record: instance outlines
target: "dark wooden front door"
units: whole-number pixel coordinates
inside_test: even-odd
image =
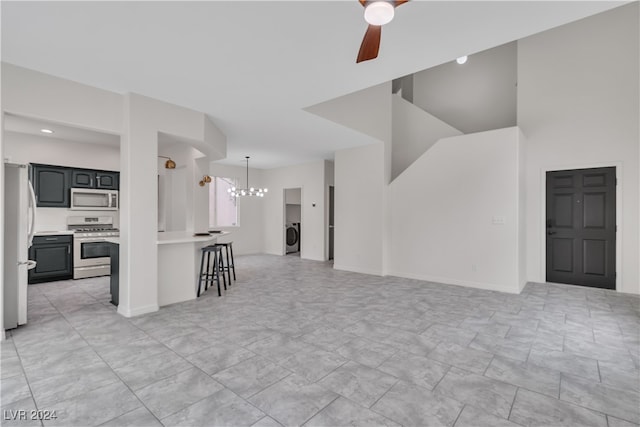
[[[551,282],[571,284],[610,289],[615,289],[616,239],[616,176],[614,167],[547,172],[546,187],[546,281]]]

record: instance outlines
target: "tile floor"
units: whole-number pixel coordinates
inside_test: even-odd
[[[212,290],[197,300],[170,306],[152,314],[129,319],[119,316],[109,303],[108,282],[103,278],[42,284],[29,287],[29,325],[13,331],[2,345],[1,371],[2,425],[40,425],[40,420],[11,421],[15,410],[56,411],[57,419],[43,420],[44,425],[83,426],[276,426],[281,425],[334,426],[346,425],[429,426],[632,426],[640,423],[640,298],[608,291],[570,286],[529,284],[519,296],[391,277],[385,278],[333,270],[329,264],[302,260],[296,257],[248,256],[237,258],[238,280],[221,299]]]

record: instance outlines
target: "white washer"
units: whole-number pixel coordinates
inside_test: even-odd
[[[286,231],[286,253],[292,253],[299,252],[300,248],[300,223],[291,223],[287,224]]]

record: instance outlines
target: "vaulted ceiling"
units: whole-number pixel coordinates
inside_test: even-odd
[[[484,50],[621,5],[626,2],[594,1],[412,1],[398,8],[395,19],[383,28],[381,51],[378,59],[357,64],[355,60],[366,25],[362,17],[363,9],[357,0],[343,1],[282,1],[110,2],[2,2],[2,61],[120,93],[134,92],[204,112],[209,115],[228,137],[228,164],[242,164],[245,155],[251,155],[253,166],[267,168],[332,157],[334,150],[375,142],[372,138],[306,112],[303,108],[447,62],[459,56]]]

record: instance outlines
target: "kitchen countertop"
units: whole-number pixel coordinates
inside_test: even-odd
[[[37,231],[33,234],[36,236],[59,235],[73,235],[74,233],[73,231],[69,230],[64,230],[62,231]]]
[[[158,232],[158,237],[157,244],[161,245],[166,244],[194,243],[203,242],[207,242],[229,234],[229,232],[213,233],[207,236],[194,236],[194,232],[186,231],[173,231],[169,232]]]
[[[165,244],[188,243],[207,242],[221,236],[225,236],[229,234],[229,232],[213,233],[208,236],[193,236],[194,232],[181,231],[177,232],[159,232],[157,244]],[[105,237],[101,239],[107,242],[118,244],[120,243],[120,237]],[[71,233],[58,233],[61,234],[73,234]]]

